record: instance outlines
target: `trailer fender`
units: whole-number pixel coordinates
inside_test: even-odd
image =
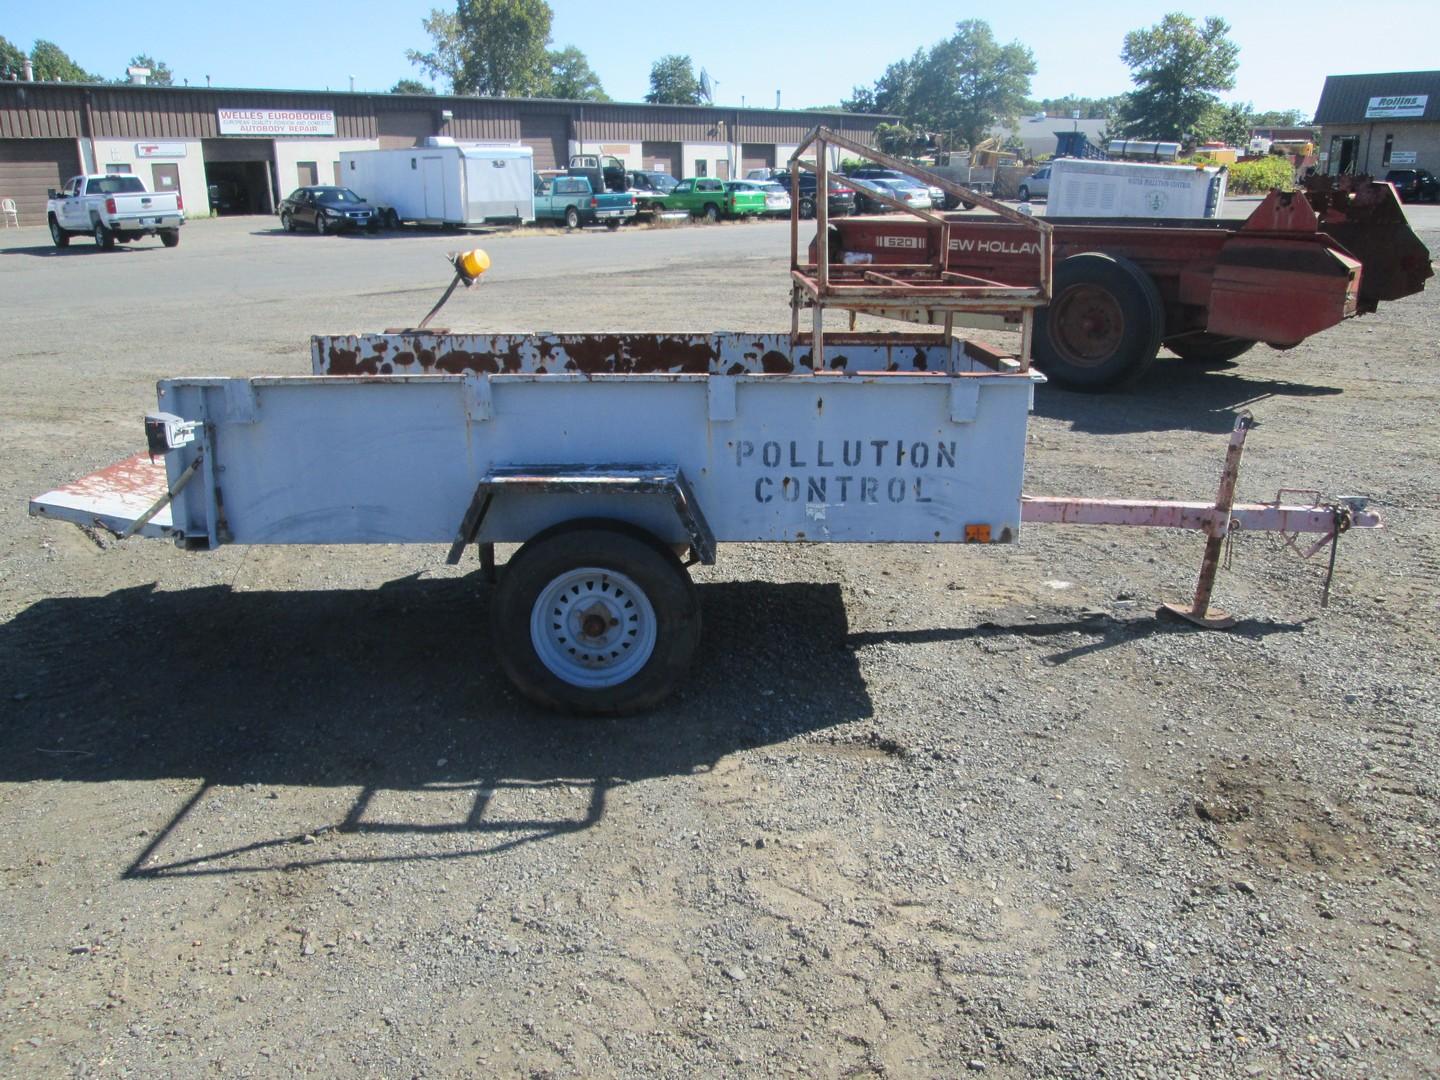
[[[1050,304],[1036,313],[1033,359],[1052,381],[1075,390],[1098,391],[1134,381],[1146,370],[1158,351],[1164,327],[1164,307],[1158,290],[1149,275],[1129,259],[1089,251],[1070,256],[1056,267]]]

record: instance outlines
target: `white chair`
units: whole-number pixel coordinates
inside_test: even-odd
[[[0,217],[4,218],[6,229],[12,226],[19,227],[18,212],[14,198],[6,198],[0,201]]]

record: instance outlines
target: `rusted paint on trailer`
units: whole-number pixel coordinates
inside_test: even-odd
[[[320,375],[472,374],[561,374],[608,375],[697,374],[731,375],[752,374],[788,375],[813,370],[813,350],[807,340],[792,342],[788,334],[575,334],[495,335],[405,332],[390,334],[319,336],[312,339],[312,370]],[[952,347],[937,334],[914,333],[897,335],[831,334],[828,371],[839,373],[883,371],[947,371]]]

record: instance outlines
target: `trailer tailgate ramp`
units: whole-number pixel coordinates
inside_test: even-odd
[[[168,493],[167,468],[163,458],[152,461],[149,454],[142,452],[32,499],[29,505],[30,515],[52,518],[90,527],[100,526],[120,536]],[[133,535],[162,539],[172,534],[172,516],[168,504],[134,531]]]

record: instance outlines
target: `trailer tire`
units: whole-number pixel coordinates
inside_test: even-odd
[[[688,668],[699,642],[700,616],[694,584],[673,551],[640,530],[616,521],[579,522],[542,533],[525,544],[506,566],[495,591],[491,613],[492,645],[507,676],[525,696],[548,709],[589,715],[625,715],[653,707],[672,691]]]
[[[1167,347],[1185,362],[1199,366],[1221,365],[1234,360],[1250,350],[1257,343],[1245,339],[1229,338],[1207,333],[1200,333],[1165,343]]]
[[[57,219],[51,214],[48,223],[54,245],[58,248],[64,248],[68,247],[70,240],[70,234],[60,226]]]
[[[1142,269],[1127,259],[1091,252],[1070,256],[1056,267],[1050,304],[1036,312],[1033,354],[1035,362],[1055,384],[1094,393],[1132,382],[1143,374],[1157,354],[1163,330],[1164,307],[1156,285]]]

